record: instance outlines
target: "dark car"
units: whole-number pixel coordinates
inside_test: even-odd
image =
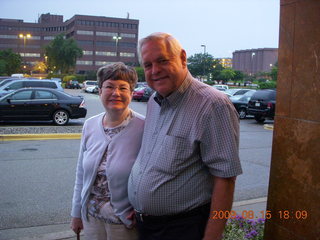
[[[84,105],[84,99],[79,96],[73,96],[63,92],[48,88],[25,88],[14,91],[0,99],[0,121],[26,121],[30,120],[35,121],[52,120],[55,125],[66,125],[70,119],[85,118],[87,111]]]
[[[143,93],[142,101],[148,101],[151,96],[155,91],[151,88],[147,86],[144,90],[144,95]]]
[[[65,86],[67,89],[80,89],[81,87],[78,81],[76,80],[71,80],[67,82]]]
[[[276,98],[276,90],[272,89],[266,89],[264,90],[259,90],[254,93],[248,103],[248,107],[247,111],[249,115],[254,115],[255,120],[260,123],[262,123],[267,119],[274,119],[275,112]]]
[[[234,106],[239,114],[239,118],[241,119],[245,119],[247,115],[247,111],[248,103],[252,96],[256,91],[257,90],[250,90],[247,92],[239,98],[236,96],[238,95],[230,97],[230,99],[232,102]]]

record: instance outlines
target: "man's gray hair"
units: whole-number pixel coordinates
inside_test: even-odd
[[[139,40],[138,49],[138,56],[140,65],[142,65],[143,64],[141,54],[141,50],[144,44],[149,41],[160,41],[158,42],[164,41],[166,45],[168,52],[175,56],[180,56],[181,51],[183,50],[181,45],[178,40],[174,38],[171,34],[161,32],[157,32],[151,34],[146,37]]]
[[[108,65],[106,65],[98,69],[97,74],[98,88],[102,88],[103,83],[107,80],[123,80],[129,83],[130,87],[130,90],[133,91],[137,82],[138,78],[137,74],[134,68],[126,65],[124,63],[120,62],[116,62]]]

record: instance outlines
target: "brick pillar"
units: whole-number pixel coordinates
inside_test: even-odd
[[[277,101],[271,165],[267,209],[271,211],[272,217],[266,223],[265,240],[313,240],[320,239],[320,0],[280,0],[280,30],[279,53],[279,68],[277,92]],[[303,219],[307,212],[307,218]]]

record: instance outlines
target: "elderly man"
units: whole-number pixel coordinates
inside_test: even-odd
[[[129,200],[135,209],[140,240],[196,240],[207,239],[216,240],[221,239],[226,219],[213,219],[213,212],[218,211],[231,211],[236,176],[242,173],[238,152],[239,138],[239,122],[237,113],[227,96],[217,90],[194,79],[188,71],[186,52],[175,38],[166,33],[155,33],[139,41],[139,53],[140,61],[144,69],[147,82],[157,93],[149,100],[148,105],[142,146],[129,178]]]

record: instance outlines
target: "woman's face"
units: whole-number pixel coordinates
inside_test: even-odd
[[[106,111],[123,111],[128,108],[129,103],[130,104],[132,97],[132,93],[130,89],[130,86],[128,82],[123,80],[110,80],[110,79],[103,82],[101,89],[99,89],[99,94],[103,105]]]

